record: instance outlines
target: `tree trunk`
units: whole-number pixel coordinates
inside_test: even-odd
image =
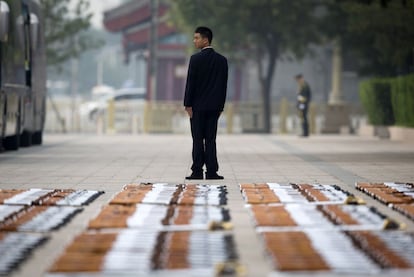
[[[267,53],[268,55],[268,65],[267,63],[265,73],[263,67],[263,57],[261,53],[259,53],[258,63],[259,71],[259,75],[263,108],[263,112],[264,126],[263,133],[272,133],[272,118],[271,101],[272,103],[271,94],[272,90],[271,89],[273,77],[275,71],[277,60],[278,54],[277,47],[271,45],[268,49]]]

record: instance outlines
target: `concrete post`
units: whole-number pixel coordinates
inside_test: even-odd
[[[279,127],[279,132],[282,134],[286,134],[287,132],[287,118],[289,114],[289,103],[285,96],[283,97],[280,102],[279,115],[279,122],[280,120]]]
[[[332,89],[329,96],[328,104],[333,105],[343,104],[342,88],[342,49],[339,43],[336,41],[334,44],[332,62]]]
[[[227,132],[228,134],[232,134],[233,132],[233,124],[234,110],[233,103],[228,103],[226,106],[226,110]]]
[[[76,100],[77,102],[78,92],[78,76],[79,66],[78,59],[74,57],[71,61],[71,80],[70,84],[71,96],[71,116],[70,121],[71,125],[71,129],[72,133],[77,131],[76,119],[77,105]]]
[[[112,99],[108,101],[107,112],[107,133],[112,134],[116,133],[115,132],[115,103],[113,99]]]
[[[311,103],[309,106],[309,130],[311,134],[313,134],[317,133],[317,126],[316,121],[317,111],[317,107],[315,103]]]
[[[143,127],[143,132],[145,133],[149,133],[152,125],[151,122],[151,118],[152,120],[151,114],[152,106],[150,101],[147,101],[144,108],[144,114],[143,118],[144,122]]]

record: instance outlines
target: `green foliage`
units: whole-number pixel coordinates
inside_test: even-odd
[[[380,7],[387,8],[389,4],[390,3],[399,1],[397,2],[399,2],[404,6],[406,7],[413,3],[413,0],[381,0],[377,1],[373,0],[335,0],[338,2],[346,2],[344,1],[352,2],[356,2],[361,4],[370,5],[375,4],[379,4],[382,6]]]
[[[243,61],[248,58],[256,61],[259,69],[258,76],[261,90],[263,105],[265,132],[270,132],[271,125],[270,120],[271,85],[277,61],[281,56],[289,54],[299,58],[303,57],[308,50],[308,45],[319,41],[319,31],[317,21],[317,0],[225,0],[211,0],[207,1],[197,0],[177,0],[172,2],[172,13],[175,23],[192,37],[195,27],[201,25],[209,26],[214,33],[213,45],[234,61]]]
[[[391,83],[389,79],[382,79],[376,78],[361,82],[359,92],[361,101],[367,113],[368,117],[369,123],[375,125],[390,125],[394,124],[394,117],[393,108],[391,102]]]
[[[212,0],[206,1],[178,0],[173,2],[172,13],[175,23],[191,36],[196,26],[201,25],[208,25],[214,30],[216,45],[228,54],[241,53],[245,56],[251,54],[253,50],[262,53],[269,53],[276,52],[278,56],[287,52],[291,52],[297,56],[303,56],[307,50],[308,44],[317,41],[318,33],[314,13],[316,5],[314,0],[298,0],[294,1],[284,0]]]
[[[414,74],[392,78],[376,78],[365,81],[360,84],[360,98],[368,115],[369,122],[374,125],[396,125],[408,127],[414,127]]]
[[[79,57],[79,55],[89,49],[98,47],[102,45],[102,42],[96,38],[90,37],[86,31],[90,28],[90,22],[92,14],[89,10],[89,1],[85,0],[77,0],[76,7],[72,10],[69,9],[69,4],[72,0],[39,0],[42,6],[45,19],[45,40],[47,47],[47,57],[48,65],[58,67],[63,63],[68,60],[75,57]]]
[[[394,112],[396,126],[397,125],[409,127],[414,127],[414,74],[395,78],[392,81],[392,104]]]
[[[321,26],[325,33],[330,37],[340,37],[343,43],[343,49],[347,49],[353,52],[359,64],[359,72],[361,75],[390,76],[395,76],[402,73],[406,73],[410,71],[410,67],[414,66],[414,54],[413,50],[414,40],[414,0],[398,1],[387,1],[381,0],[361,1],[357,0],[351,1],[340,1],[324,0],[328,12],[324,22]]]

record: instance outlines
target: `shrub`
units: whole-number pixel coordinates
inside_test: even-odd
[[[363,105],[368,116],[368,120],[370,124],[375,125],[394,125],[394,120],[393,107],[391,101],[391,79],[383,79],[375,78],[373,79],[367,80],[360,83],[359,91],[360,99]]]
[[[409,75],[395,78],[391,82],[392,97],[391,97],[395,120],[396,125],[410,127],[414,127],[414,74]]]

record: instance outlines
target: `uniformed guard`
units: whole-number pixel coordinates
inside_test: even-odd
[[[311,98],[311,90],[309,85],[305,80],[302,74],[295,75],[295,79],[298,85],[297,100],[297,107],[299,115],[301,119],[302,131],[302,137],[306,137],[309,136],[309,132],[308,115],[307,115]]]

